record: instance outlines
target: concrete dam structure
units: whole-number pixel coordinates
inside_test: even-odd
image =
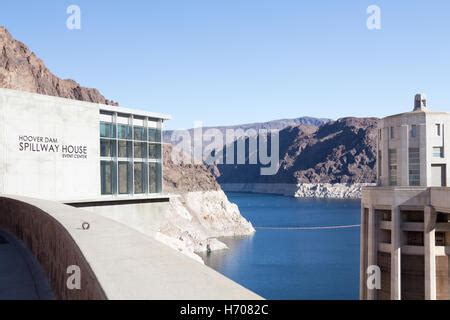
[[[381,121],[378,132],[377,171],[378,180],[377,186],[364,188],[362,196],[361,215],[361,246],[360,295],[361,299],[400,300],[418,299],[437,300],[450,300],[450,194],[448,186],[450,185],[450,114],[443,112],[435,112],[428,110],[426,97],[419,93],[415,98],[413,111],[387,117]],[[372,267],[379,267],[381,282],[379,287],[372,288],[367,285]]]

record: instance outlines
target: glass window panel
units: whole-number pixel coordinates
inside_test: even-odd
[[[115,126],[111,123],[100,122],[100,136],[106,138],[115,138]]]
[[[148,147],[149,148],[148,150],[149,158],[152,159],[161,159],[161,144],[149,144]]]
[[[105,139],[101,139],[100,148],[101,153],[101,157],[115,157],[116,151],[116,140]]]
[[[114,180],[115,175],[114,170],[114,163],[110,161],[101,161],[101,194],[104,195],[110,195],[114,193]]]
[[[389,173],[389,182],[391,186],[396,186],[397,184],[397,156],[396,149],[389,149],[388,152]]]
[[[411,128],[411,137],[414,138],[417,136],[417,125],[412,125]]]
[[[138,162],[134,163],[134,192],[135,194],[139,194],[146,193],[147,180],[147,176],[146,163],[141,162]]]
[[[409,178],[410,186],[419,186],[420,184],[420,149],[418,148],[410,148],[409,151]]]
[[[130,193],[130,189],[131,173],[130,166],[128,162],[119,162],[118,167],[119,193],[122,194],[128,194]]]
[[[149,193],[161,193],[162,191],[162,167],[160,163],[153,162],[149,162]]]
[[[148,131],[148,141],[153,142],[157,142],[157,143],[161,142],[161,130],[156,128],[149,128]]]
[[[122,140],[118,141],[118,157],[123,158],[131,158],[132,154],[132,142],[130,141],[120,141]]]
[[[118,138],[120,139],[124,139],[131,140],[132,136],[132,132],[131,127],[127,125],[119,124],[117,127],[118,134]]]
[[[146,135],[146,131],[144,127],[134,127],[134,140],[141,141],[146,141],[147,139]]]
[[[146,143],[138,142],[134,142],[134,158],[136,158],[141,159],[146,158],[147,152],[147,145]]]

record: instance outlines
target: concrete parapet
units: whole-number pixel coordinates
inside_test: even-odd
[[[149,237],[126,226],[97,214],[54,202],[21,197],[0,196],[0,228],[7,230],[25,243],[36,257],[45,271],[55,294],[60,299],[136,299],[140,300],[151,299],[169,299],[182,300],[186,299],[243,300],[261,299],[262,298],[213,270],[189,258]],[[68,276],[66,267],[77,264],[81,270],[81,290],[69,290],[66,285]],[[85,222],[89,223],[89,229],[85,230],[81,225]]]

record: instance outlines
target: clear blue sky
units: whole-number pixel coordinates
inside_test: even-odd
[[[84,86],[96,87],[107,97],[118,101],[124,106],[172,114],[173,120],[166,124],[171,128],[192,128],[194,120],[201,120],[206,125],[234,124],[304,116],[335,118],[346,116],[380,116],[412,109],[414,92],[427,92],[431,108],[450,111],[450,0],[371,1],[359,0],[348,1],[252,0],[95,0],[49,1],[1,0],[0,24],[6,26],[15,37],[29,46],[57,76],[74,79]],[[71,31],[66,28],[66,7],[71,4],[79,4],[82,14],[82,30]],[[366,29],[366,10],[369,4],[380,5],[382,29],[377,32]]]

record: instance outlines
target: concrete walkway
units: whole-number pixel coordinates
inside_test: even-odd
[[[53,299],[53,295],[50,288],[47,280],[40,266],[36,260],[20,241],[13,237],[9,234],[0,230],[0,300],[32,300]]]

